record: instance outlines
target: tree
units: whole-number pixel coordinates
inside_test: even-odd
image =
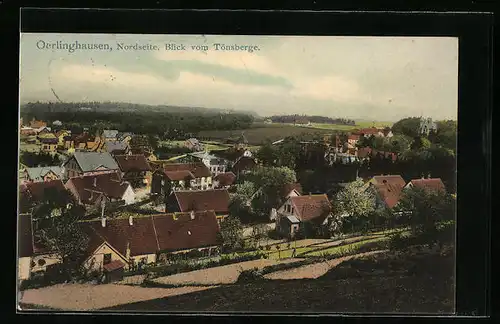
[[[426,150],[430,148],[431,147],[431,143],[427,138],[423,137],[415,137],[411,145],[411,149],[414,150]]]
[[[392,147],[390,151],[399,153],[403,153],[409,150],[412,142],[411,138],[405,135],[394,135],[394,136],[390,138],[390,144]]]
[[[335,220],[333,223],[333,230],[338,230],[338,225],[346,222],[350,222],[352,226],[351,229],[354,229],[354,221],[359,220],[366,220],[375,210],[375,193],[371,190],[365,190],[365,185],[362,179],[358,179],[355,181],[350,183],[343,189],[337,193],[332,204],[334,207],[335,215],[334,213]]]
[[[408,136],[412,138],[419,136],[420,122],[420,118],[416,117],[411,117],[409,118],[405,118],[400,120],[394,124],[393,124],[392,128],[392,132],[396,135],[404,135]]]
[[[236,217],[245,222],[251,221],[254,215],[251,203],[251,198],[255,191],[255,187],[253,183],[249,181],[244,181],[243,183],[237,184],[235,192],[231,194],[229,206],[229,213],[232,217]]]
[[[270,230],[269,226],[266,224],[258,224],[254,226],[253,225],[252,236],[252,237],[257,246],[259,246],[261,240],[268,237],[268,235],[267,235]]]
[[[413,234],[435,231],[437,224],[442,221],[454,220],[455,216],[455,202],[452,196],[443,191],[433,190],[418,188],[412,188],[410,189],[405,189],[398,203],[395,207],[396,211],[401,213],[406,222],[411,228]]]
[[[78,272],[84,259],[89,240],[87,235],[82,231],[81,226],[78,222],[85,216],[85,209],[81,206],[76,204],[69,194],[61,193],[54,196],[54,192],[47,191],[41,204],[35,209],[34,216],[41,220],[39,228],[35,232],[35,237],[61,260],[60,268],[61,272],[60,275],[64,276],[69,279],[74,277]]]
[[[243,246],[243,227],[239,219],[235,217],[230,216],[223,221],[220,226],[219,239],[222,249],[227,250],[233,250]]]

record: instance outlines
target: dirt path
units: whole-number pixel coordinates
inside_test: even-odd
[[[291,269],[280,271],[275,272],[264,275],[264,278],[269,279],[281,280],[310,278],[313,279],[317,278],[323,275],[327,272],[334,267],[347,260],[351,259],[375,254],[384,252],[386,251],[372,251],[370,252],[362,253],[350,256],[343,257],[335,259],[303,266]]]
[[[169,297],[214,288],[217,286],[205,287],[190,287],[168,288],[147,288],[110,284],[99,285],[83,284],[63,284],[37,289],[25,290],[20,303],[39,305],[57,309],[87,311],[116,306],[119,305],[165,297]]]
[[[247,270],[255,267],[259,268],[280,263],[288,263],[300,261],[302,259],[286,259],[280,260],[260,259],[258,260],[254,260],[223,266],[204,269],[157,278],[153,280],[158,283],[175,285],[188,284],[217,285],[218,284],[228,284],[236,282],[241,270]]]

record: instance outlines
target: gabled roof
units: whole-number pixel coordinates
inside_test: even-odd
[[[217,221],[215,211],[203,211],[194,213],[194,219],[191,219],[191,213],[181,213],[151,216],[153,220],[156,230],[158,243],[161,251],[172,251],[193,248],[218,245],[217,236],[219,229]]]
[[[226,186],[231,185],[235,182],[236,178],[236,175],[232,172],[227,172],[223,173],[219,173],[216,177],[215,175],[214,180],[218,181],[219,183],[219,185]]]
[[[291,202],[295,209],[295,214],[299,220],[303,222],[312,221],[322,223],[332,210],[332,207],[326,195],[327,194],[317,194],[313,195],[293,196],[289,198]]]
[[[393,208],[398,202],[401,196],[401,193],[406,184],[403,178],[399,175],[389,175],[385,176],[374,176],[371,181],[373,186],[381,199],[385,202],[388,208]]]
[[[124,268],[125,264],[122,261],[118,260],[114,260],[104,265],[103,266],[103,270],[107,272],[111,272],[119,269]]]
[[[282,189],[280,193],[281,197],[286,198],[287,194],[288,196],[294,189],[300,196],[302,193],[302,187],[300,183],[292,183],[290,184],[285,184]]]
[[[122,141],[114,141],[106,140],[105,143],[105,147],[107,152],[111,153],[114,151],[127,151],[128,147],[128,145],[126,142]]]
[[[164,173],[165,175],[170,174],[168,175],[173,176],[172,172],[176,172],[183,171],[185,176],[187,175],[186,171],[191,173],[195,178],[210,177],[211,173],[209,169],[201,162],[197,162],[193,163],[165,163],[159,171]]]
[[[122,172],[139,171],[150,171],[151,169],[148,162],[146,158],[143,154],[138,154],[136,155],[115,155],[114,157],[119,167]]]
[[[33,202],[40,201],[44,198],[44,194],[45,190],[49,189],[53,189],[57,191],[65,191],[66,189],[62,181],[58,179],[59,180],[54,180],[42,182],[28,182],[21,185],[20,192],[26,194],[29,199]]]
[[[179,171],[164,171],[163,173],[168,180],[173,181],[179,181],[192,180],[197,178],[189,171],[185,170],[181,170]]]
[[[174,191],[172,194],[181,212],[187,212],[192,210],[196,211],[213,210],[217,213],[229,213],[228,209],[230,197],[228,191],[225,189],[216,189],[212,190],[200,190],[178,191]]]
[[[74,153],[73,157],[77,162],[83,172],[88,172],[93,171],[99,168],[99,167],[103,167],[112,170],[118,170],[119,166],[113,158],[110,153],[106,152],[78,152],[78,151]]]
[[[87,175],[70,178],[66,184],[66,186],[73,185],[82,203],[87,204],[92,204],[96,202],[102,194],[107,197],[117,199],[121,199],[130,185],[128,182],[123,182],[118,173],[114,172],[95,175]]]
[[[445,187],[444,184],[440,178],[429,178],[427,179],[417,179],[411,180],[409,184],[408,185],[423,189],[432,190],[445,191]]]
[[[30,179],[34,181],[43,181],[43,177],[49,173],[52,172],[58,176],[59,178],[62,174],[62,168],[58,166],[50,166],[48,167],[41,167],[27,168],[25,169],[28,174],[29,178]]]
[[[40,143],[45,144],[56,144],[58,143],[58,139],[56,138],[41,138],[39,139]]]
[[[88,229],[85,231],[95,233],[91,236],[90,245],[94,248],[88,250],[90,254],[105,241],[125,257],[127,253],[127,246],[130,250],[130,256],[135,256],[153,254],[159,251],[172,251],[216,245],[219,228],[214,211],[194,212],[194,219],[191,219],[191,213],[160,214],[143,217],[133,218],[131,226],[128,219],[107,219],[105,227],[102,227],[101,220],[81,223],[83,227]]]
[[[245,170],[249,170],[255,167],[257,164],[255,161],[255,159],[251,157],[241,156],[233,165],[233,170],[237,172]]]

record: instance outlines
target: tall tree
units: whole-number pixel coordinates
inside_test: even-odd
[[[223,250],[233,250],[243,246],[243,228],[242,224],[238,218],[230,216],[223,221],[220,226],[219,241],[221,245]]]
[[[411,117],[409,118],[404,118],[393,124],[392,128],[392,132],[396,135],[402,134],[408,136],[412,138],[419,136],[420,122],[420,118],[416,117]]]

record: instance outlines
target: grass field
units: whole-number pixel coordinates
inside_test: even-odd
[[[40,150],[40,145],[33,144],[21,143],[20,146],[20,151],[23,152],[39,152]]]
[[[203,131],[199,133],[199,137],[208,138],[212,140],[222,140],[233,137],[239,137],[243,131],[250,145],[254,146],[263,144],[266,140],[275,141],[282,139],[289,136],[296,136],[308,134],[327,134],[332,130],[299,127],[291,125],[282,125],[269,124],[261,127],[254,127],[244,130],[222,131]]]

